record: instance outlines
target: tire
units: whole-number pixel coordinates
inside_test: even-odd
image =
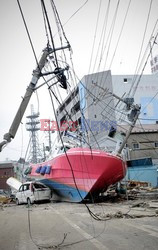
[[[29,207],[31,205],[31,201],[30,198],[27,198],[27,203]]]
[[[16,205],[20,205],[20,203],[18,198],[16,198]]]

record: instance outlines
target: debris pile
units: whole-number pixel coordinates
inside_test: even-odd
[[[0,196],[0,206],[2,209],[5,204],[9,204],[13,202],[14,202],[13,196],[12,198],[9,194],[9,192],[5,191],[1,191]]]
[[[128,200],[147,199],[157,199],[158,197],[158,188],[155,188],[151,187],[150,183],[141,181],[132,181],[134,180],[121,184],[123,183],[121,183],[118,188],[118,185],[114,185],[109,188],[106,193],[107,197],[110,199],[116,200],[117,197],[117,199],[119,198],[123,200]]]
[[[130,204],[126,202],[125,204],[123,203],[119,205],[119,209],[118,211],[118,206],[114,206],[111,212],[111,208],[109,212],[105,213],[100,212],[96,215],[101,219],[105,220],[118,219],[132,219],[148,217],[158,217],[158,201],[156,200],[152,201],[144,202],[142,200],[133,202],[133,200],[132,203],[133,204]],[[108,206],[107,209],[108,211]]]
[[[6,204],[11,202],[11,198],[4,196],[0,195],[0,204]]]
[[[151,184],[147,182],[133,181],[128,181],[127,188],[127,194],[129,199],[157,199],[158,197],[158,188],[154,188],[149,185]]]

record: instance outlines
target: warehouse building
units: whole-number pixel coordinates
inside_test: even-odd
[[[13,163],[7,162],[2,163],[4,162],[0,163],[0,189],[4,190],[8,190],[10,189],[8,185],[7,186],[6,181],[9,177],[13,177],[14,175],[14,167]]]

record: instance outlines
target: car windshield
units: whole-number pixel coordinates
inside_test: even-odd
[[[37,183],[34,183],[35,190],[36,189],[48,188],[45,186],[45,185]]]

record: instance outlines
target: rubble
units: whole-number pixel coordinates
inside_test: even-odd
[[[119,189],[116,184],[112,186],[107,190],[106,194],[109,199],[120,198],[126,200],[131,200],[150,199],[158,199],[158,188],[154,188],[150,186],[150,183],[141,181],[135,181],[131,180],[133,181],[129,181],[122,183],[121,182]]]
[[[158,215],[158,209],[155,209],[155,211],[148,209],[149,210],[144,209],[146,210],[136,210],[132,208],[138,207],[135,204],[130,207],[129,208],[128,212],[124,212],[124,209],[116,211],[117,212],[103,214],[101,213],[97,213],[96,215],[102,219],[108,219],[106,220],[115,219],[122,219],[120,218],[128,219],[132,219],[148,217],[157,217]],[[147,207],[149,207],[149,204],[146,204]],[[140,204],[142,204],[141,202]]]
[[[0,196],[0,204],[5,204],[10,203],[12,199],[8,197],[4,196]]]

